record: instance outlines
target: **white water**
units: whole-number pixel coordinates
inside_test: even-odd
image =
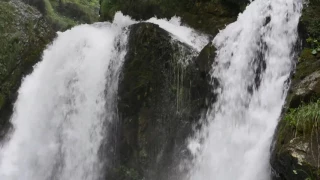
[[[118,72],[120,66],[112,61],[123,61],[125,49],[116,50],[115,43],[126,44],[126,35],[121,28],[133,23],[128,17],[118,17],[114,23],[100,23],[93,25],[81,25],[58,35],[57,39],[53,43],[44,53],[42,62],[37,64],[33,73],[25,78],[19,91],[19,95],[11,121],[14,127],[14,131],[8,143],[1,149],[0,164],[0,180],[44,180],[48,179],[65,180],[91,180],[98,179],[102,165],[98,158],[98,151],[104,134],[102,124],[111,112],[107,111],[105,107],[108,103],[105,97],[105,90],[108,91],[107,95],[112,96],[116,89],[110,81],[112,80],[108,74],[108,68]],[[110,86],[106,88],[107,81]]]
[[[243,14],[239,15],[238,20],[219,33],[213,42],[218,47],[216,60],[217,65],[213,67],[212,76],[219,78],[220,87],[217,91],[219,99],[212,109],[208,111],[206,119],[209,124],[199,133],[197,138],[190,140],[190,148],[195,156],[195,166],[190,175],[190,180],[270,180],[270,170],[269,166],[270,146],[273,134],[277,124],[286,95],[288,78],[294,64],[292,51],[297,39],[297,27],[302,7],[302,0],[254,0],[246,9]],[[252,95],[247,90],[254,82],[258,62],[264,58],[266,69],[262,71],[260,87],[254,88]],[[271,17],[271,21],[265,26],[267,16]]]
[[[19,96],[11,120],[14,130],[0,152],[0,180],[97,180],[102,178],[102,168],[107,159],[99,159],[99,151],[102,142],[106,137],[106,121],[113,121],[116,114],[114,110],[115,106],[119,74],[126,52],[126,47],[128,32],[126,27],[137,22],[118,13],[113,23],[100,23],[93,25],[82,25],[60,34],[51,46],[44,52],[43,61],[37,64],[33,73],[25,78],[19,92]],[[297,39],[297,26],[302,6],[302,0],[255,0],[238,19],[235,23],[231,24],[215,38],[214,43],[218,49],[216,60],[217,64],[213,67],[212,76],[218,78],[220,82],[220,88],[216,91],[219,95],[217,102],[208,112],[206,118],[208,125],[200,132],[196,138],[190,141],[190,147],[195,157],[194,168],[189,175],[189,180],[269,180],[269,150],[272,138],[286,94],[286,83],[293,65],[292,48]],[[207,36],[200,35],[190,28],[181,26],[179,18],[175,17],[170,20],[159,19],[153,18],[147,21],[158,25],[172,34],[173,39],[183,42],[200,51],[207,43]],[[262,72],[260,85],[257,89],[253,88],[252,94],[247,91],[254,83],[259,62],[258,53],[265,62],[267,68]],[[267,16],[271,16],[271,21],[265,26]]]
[[[126,52],[128,32],[127,27],[136,22],[118,12],[113,23],[99,23],[92,25],[82,25],[62,33],[58,33],[57,39],[44,51],[43,60],[35,66],[33,73],[26,77],[23,81],[11,120],[14,130],[0,150],[0,180],[97,180],[103,178],[102,168],[107,159],[99,159],[99,149],[103,140],[106,139],[107,122],[113,121],[115,116],[116,98],[119,74]],[[182,27],[178,17],[170,21],[153,19],[150,20],[171,32],[173,38],[187,43],[192,47],[199,50],[208,43],[205,36],[199,36],[190,28]]]

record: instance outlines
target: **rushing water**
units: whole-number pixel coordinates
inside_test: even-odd
[[[194,139],[190,140],[190,149],[195,155],[195,166],[190,175],[190,180],[266,180],[270,179],[269,159],[271,142],[286,95],[290,73],[294,65],[294,56],[293,49],[298,37],[297,28],[302,7],[302,0],[254,0],[246,9],[243,14],[240,14],[237,21],[229,25],[215,37],[213,42],[217,48],[216,63],[212,70],[212,76],[219,80],[220,86],[217,90],[218,100],[208,112],[206,118],[207,126]]]
[[[117,12],[113,23],[99,23],[92,25],[81,25],[62,33],[58,33],[58,38],[43,52],[43,60],[34,67],[34,72],[25,78],[19,90],[19,95],[14,108],[14,112],[11,119],[14,129],[0,151],[0,180],[93,180],[104,179],[103,167],[108,160],[104,157],[100,158],[99,150],[107,135],[107,125],[116,118],[116,103],[119,74],[126,55],[126,49],[129,30],[128,26],[137,22]],[[207,43],[207,37],[198,35],[193,29],[181,25],[179,18],[175,17],[170,20],[151,18],[149,22],[155,23],[172,34],[172,38],[183,42],[198,50],[202,49]]]
[[[103,138],[103,121],[111,112],[106,111],[105,105],[108,104],[104,93],[107,81],[111,81],[106,74],[108,68],[119,68],[119,66],[109,67],[114,65],[113,60],[122,61],[121,55],[125,49],[116,50],[115,45],[119,40],[126,41],[121,28],[133,22],[127,18],[123,18],[112,24],[108,23],[101,23],[93,25],[81,25],[58,35],[58,37],[48,49],[44,51],[43,61],[36,65],[33,73],[25,78],[19,91],[19,95],[11,121],[14,127],[14,131],[9,141],[1,150],[0,179],[9,180],[44,180],[48,179],[65,180],[91,180],[98,179],[100,172],[101,164],[97,156],[100,144]],[[114,90],[114,86],[109,86],[108,90]]]
[[[104,179],[103,167],[109,161],[99,155],[99,150],[107,135],[107,122],[115,121],[118,80],[121,68],[125,58],[129,30],[128,26],[137,22],[117,12],[113,23],[99,23],[92,25],[82,25],[59,34],[56,40],[45,50],[42,61],[35,66],[34,72],[23,80],[11,119],[14,129],[0,151],[0,180],[95,180]],[[294,65],[293,47],[297,41],[297,27],[302,7],[302,0],[255,0],[239,15],[238,20],[219,33],[213,42],[217,48],[217,56],[211,72],[212,77],[220,81],[217,90],[217,100],[208,111],[204,120],[205,126],[190,142],[190,150],[194,156],[193,168],[187,176],[191,180],[270,180],[269,156],[271,140],[278,121],[287,91],[289,75]],[[187,44],[198,52],[207,44],[207,37],[198,34],[190,28],[182,26],[179,18],[175,17],[170,20],[152,18],[146,22],[154,23],[171,33],[173,39]]]

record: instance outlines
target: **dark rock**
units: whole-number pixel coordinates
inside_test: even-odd
[[[184,172],[178,166],[181,160],[188,158],[188,152],[186,148],[186,140],[192,134],[194,125],[198,123],[202,112],[205,112],[208,107],[207,102],[211,103],[214,99],[211,92],[210,79],[208,75],[203,76],[203,73],[208,73],[211,60],[214,56],[212,47],[207,46],[198,59],[194,57],[194,50],[186,45],[172,40],[170,34],[156,25],[149,23],[139,23],[130,27],[131,30],[129,38],[128,50],[119,86],[119,94],[118,107],[120,122],[114,126],[118,127],[119,138],[116,145],[118,150],[116,154],[115,167],[107,178],[122,180],[145,179],[161,180],[176,179]]]
[[[198,30],[209,34],[214,35],[218,33],[219,29],[223,29],[226,25],[234,21],[239,13],[245,6],[248,1],[246,0],[220,0],[216,1],[202,0],[165,0],[155,1],[133,0],[101,0],[101,4],[100,9],[101,20],[112,20],[114,15],[116,11],[122,11],[126,15],[128,15],[135,19],[140,20],[144,20],[148,19],[152,17],[165,18],[170,18],[176,15],[180,17],[182,22]]]

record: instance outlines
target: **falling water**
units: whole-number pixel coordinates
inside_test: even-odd
[[[14,112],[11,119],[14,129],[0,150],[0,180],[93,180],[104,179],[103,165],[108,161],[105,157],[101,157],[99,151],[108,134],[106,125],[115,119],[116,113],[116,104],[118,83],[120,71],[125,58],[130,24],[139,23],[117,12],[113,23],[98,23],[91,25],[81,25],[62,33],[58,33],[58,37],[43,53],[43,60],[34,67],[34,72],[25,78],[19,90],[19,95],[14,108]],[[170,32],[174,40],[182,41],[197,50],[203,49],[207,42],[207,38],[198,34],[190,28],[182,26],[179,18],[175,17],[170,20],[152,18],[148,21],[157,24],[162,28]]]
[[[294,65],[294,57],[293,48],[297,40],[297,28],[302,7],[302,0],[254,0],[246,9],[243,14],[239,15],[238,20],[219,33],[213,42],[217,48],[217,55],[211,75],[219,80],[220,87],[215,91],[218,95],[218,100],[208,112],[205,121],[208,125],[194,139],[190,140],[190,149],[195,157],[193,170],[189,176],[191,180],[270,180],[269,154],[272,137],[278,121],[287,91],[289,75]]]
[[[110,96],[116,89],[107,72],[108,67],[116,71],[120,68],[119,63],[114,63],[115,60],[122,62],[125,48],[117,49],[116,43],[127,44],[123,27],[133,23],[128,17],[118,17],[113,24],[109,23],[100,23],[92,25],[81,25],[58,35],[57,39],[53,43],[44,53],[42,62],[37,64],[33,73],[24,79],[22,84],[11,121],[14,127],[14,131],[9,141],[1,150],[0,179],[7,180],[44,180],[48,179],[65,180],[92,180],[100,178],[101,162],[98,158],[98,152],[103,136],[103,122],[111,112],[106,111],[105,106],[109,104],[105,97],[105,88],[108,81],[110,86],[106,88]]]

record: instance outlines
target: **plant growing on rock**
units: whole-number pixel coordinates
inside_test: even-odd
[[[320,100],[310,104],[304,105],[302,105],[298,108],[294,109],[290,109],[289,111],[284,118],[288,122],[291,127],[295,128],[296,132],[296,135],[300,134],[305,135],[308,133],[313,133],[316,128],[320,122]]]
[[[318,39],[314,39],[310,37],[305,41],[309,44],[308,45],[312,48],[312,54],[315,55],[320,52],[320,41],[316,40]]]

